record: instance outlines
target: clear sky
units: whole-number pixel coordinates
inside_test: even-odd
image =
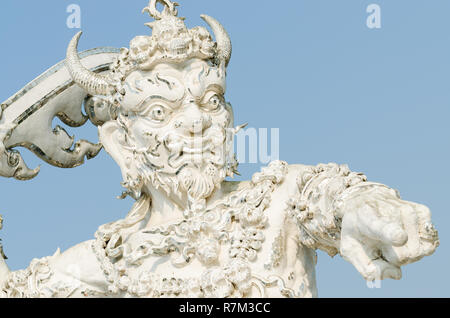
[[[352,170],[365,172],[370,180],[383,183],[399,190],[404,199],[422,203],[430,207],[441,239],[441,246],[434,255],[404,268],[402,281],[383,281],[380,289],[369,289],[357,271],[338,256],[332,259],[320,251],[317,272],[319,295],[325,297],[449,297],[450,237],[449,233],[450,129],[450,1],[438,0],[290,0],[279,2],[265,0],[255,1],[181,0],[180,15],[186,16],[188,26],[204,25],[199,16],[203,13],[213,16],[224,24],[233,39],[234,53],[229,69],[227,99],[233,104],[237,124],[248,122],[252,128],[280,128],[280,158],[292,164],[347,163]],[[33,258],[52,255],[58,247],[64,250],[80,242],[91,239],[98,226],[124,217],[132,205],[131,200],[119,201],[114,197],[122,192],[120,171],[103,151],[96,159],[81,167],[68,171],[43,164],[41,173],[36,179],[26,182],[0,179],[1,213],[5,219],[5,228],[0,233],[8,258],[8,265],[15,270],[25,268]],[[143,25],[150,19],[139,12],[148,4],[146,0],[122,1],[95,0],[24,1],[2,0],[0,4],[0,100],[5,100],[48,68],[63,59],[68,42],[77,31],[66,26],[66,7],[73,2],[81,7],[83,36],[79,50],[102,46],[127,47],[133,36],[149,34],[149,29]],[[366,7],[374,2],[381,7],[381,29],[368,29]],[[96,128],[90,126],[79,129],[67,129],[78,137],[97,141]],[[239,167],[244,180],[260,169],[260,164],[245,164]],[[29,165],[34,167],[42,163],[26,151],[22,151]]]

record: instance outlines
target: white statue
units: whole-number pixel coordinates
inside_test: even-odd
[[[215,43],[206,27],[187,29],[182,18],[177,17],[177,4],[167,0],[151,0],[146,10],[156,20],[147,25],[153,29],[152,36],[139,36],[132,40],[129,49],[114,50],[105,48],[88,51],[79,56],[77,50],[80,33],[75,36],[68,47],[66,64],[59,64],[45,73],[3,104],[0,125],[0,175],[25,180],[34,177],[38,172],[27,167],[14,147],[27,147],[48,163],[60,167],[72,167],[82,164],[84,157],[93,158],[103,147],[120,166],[123,176],[124,196],[132,196],[137,201],[126,219],[99,227],[94,239],[47,258],[34,260],[26,270],[11,273],[4,262],[4,253],[0,258],[0,297],[316,297],[317,293],[315,278],[316,250],[320,249],[332,256],[339,254],[354,265],[366,280],[401,279],[401,267],[433,253],[439,244],[437,232],[432,224],[429,210],[424,205],[402,201],[397,191],[378,183],[368,182],[363,174],[353,173],[344,165],[330,164],[314,167],[273,162],[247,182],[230,182],[224,180],[237,172],[237,163],[233,154],[233,136],[241,127],[235,128],[231,105],[225,102],[226,69],[231,56],[231,40],[220,23],[208,16],[202,16],[215,35]],[[82,126],[88,119],[99,128],[100,145],[82,141],[75,143],[60,126],[52,130],[51,123],[55,115],[70,126]],[[165,6],[160,13],[156,6],[158,2]],[[82,103],[89,118],[80,111]]]

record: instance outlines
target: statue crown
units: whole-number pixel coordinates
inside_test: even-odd
[[[78,55],[77,50],[81,32],[74,36],[69,45],[67,51],[66,64],[73,80],[89,94],[93,96],[100,95],[114,98],[112,104],[116,104],[123,92],[121,85],[129,72],[136,69],[149,70],[158,63],[167,62],[180,63],[188,59],[197,58],[208,60],[221,67],[225,68],[231,59],[232,47],[230,37],[222,25],[215,19],[205,14],[200,17],[211,27],[216,39],[216,43],[214,43],[208,31],[203,27],[198,27],[188,30],[182,18],[178,17],[177,3],[167,0],[150,0],[149,5],[143,11],[148,12],[156,21],[145,24],[153,29],[153,36],[138,36],[131,41],[130,50],[123,49],[118,59],[112,66],[109,74],[97,74],[85,68],[82,64]],[[161,12],[157,10],[157,3],[163,4],[164,8]]]
[[[156,21],[145,24],[152,29],[152,36],[139,36],[133,39],[130,43],[130,57],[140,70],[149,70],[158,63],[165,62],[181,62],[193,58],[197,58],[206,60],[213,59],[217,54],[217,46],[214,42],[209,32],[204,27],[197,27],[189,30],[185,25],[184,18],[178,17],[177,3],[174,3],[168,0],[151,0],[148,7],[144,8],[143,12],[148,12]],[[163,4],[164,8],[161,12],[157,10],[156,6],[159,1]]]

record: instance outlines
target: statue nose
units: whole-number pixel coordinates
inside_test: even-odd
[[[211,126],[211,120],[210,116],[204,113],[196,103],[192,103],[185,109],[184,118],[185,118],[184,123],[185,128],[189,133],[194,134],[198,134],[203,132]]]

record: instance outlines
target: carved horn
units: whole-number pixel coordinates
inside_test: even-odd
[[[217,57],[220,62],[225,62],[225,66],[228,66],[232,53],[232,45],[230,37],[224,27],[215,19],[207,15],[201,15],[201,18],[210,26],[214,33],[218,47],[218,57]]]
[[[114,86],[108,80],[105,76],[95,73],[84,67],[81,63],[77,50],[79,40],[82,34],[81,30],[80,32],[75,35],[69,44],[67,51],[66,61],[66,65],[74,81],[91,95],[108,95],[114,93]]]

